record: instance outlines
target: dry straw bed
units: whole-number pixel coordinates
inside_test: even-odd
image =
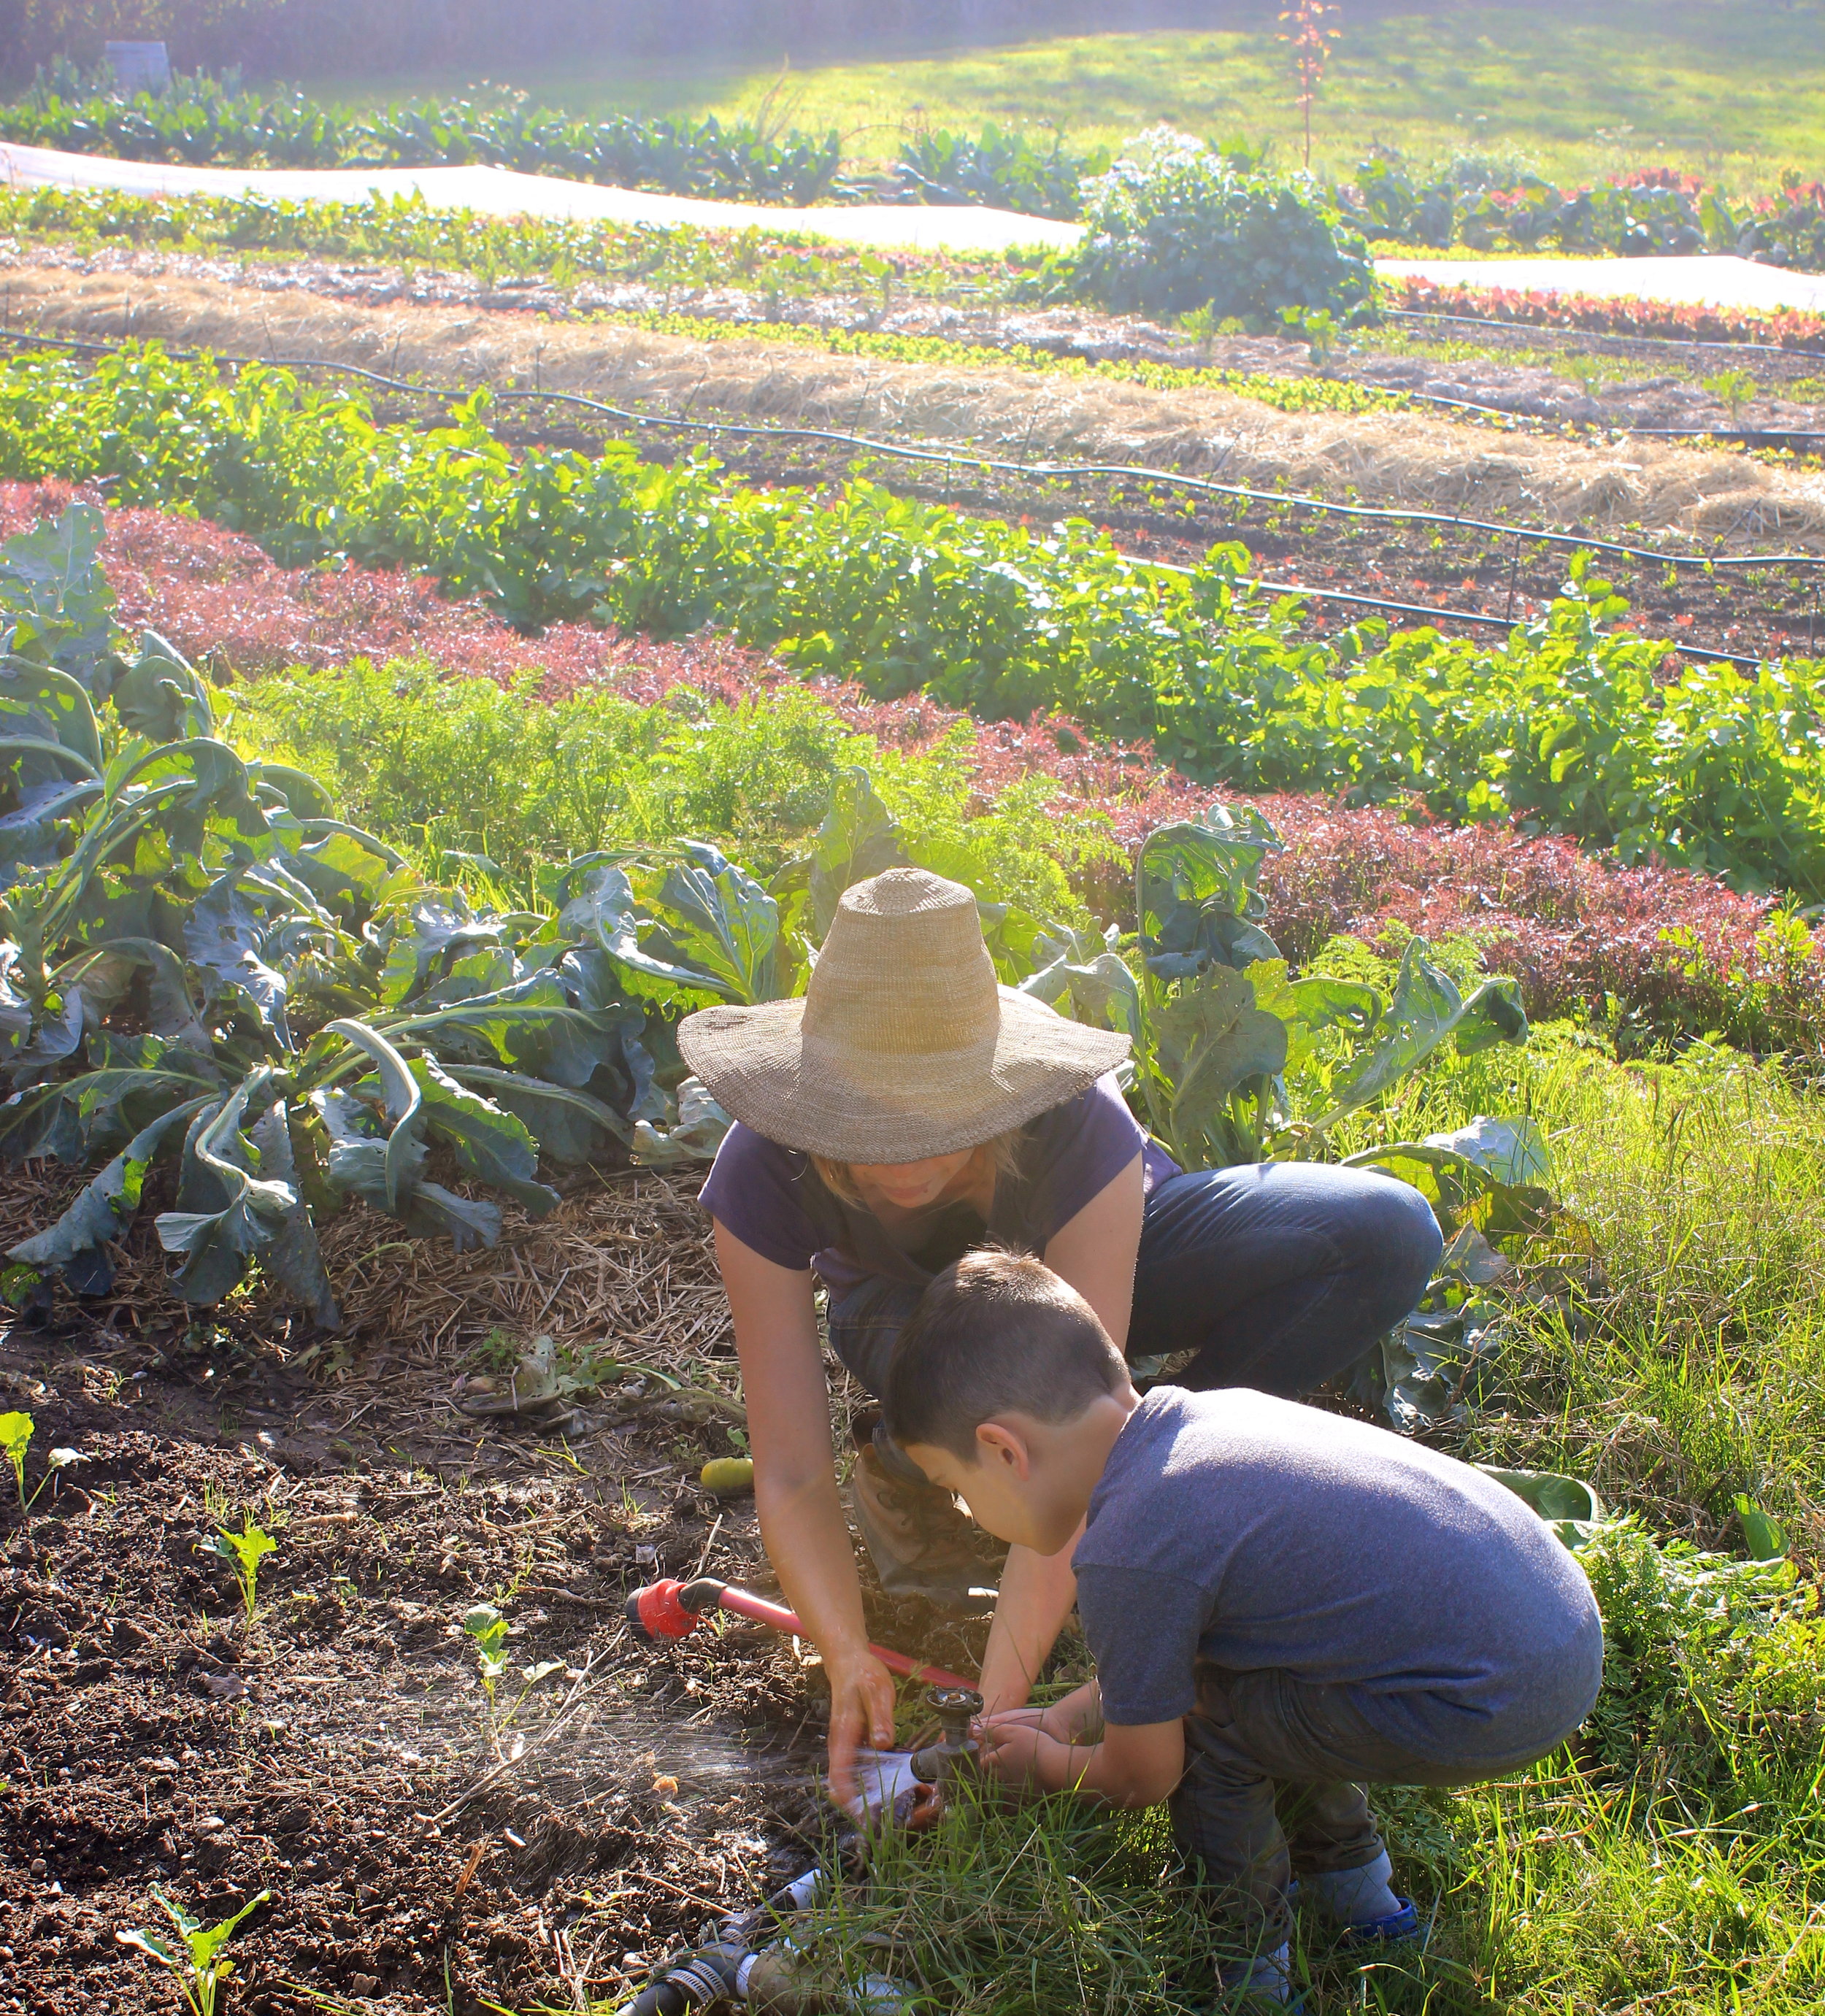
[[[563,1345],[657,1366],[690,1384],[715,1388],[733,1384],[707,1362],[729,1343],[728,1314],[710,1245],[708,1219],[694,1201],[699,1179],[629,1172],[609,1181],[577,1183],[550,1215],[535,1223],[509,1205],[499,1245],[459,1255],[446,1242],[405,1239],[394,1222],[354,1203],[322,1229],[325,1258],[344,1318],[343,1337],[362,1359],[447,1378],[497,1329],[517,1341],[547,1332]],[[272,1292],[257,1286],[212,1312],[185,1302],[175,1291],[149,1208],[116,1252],[117,1273],[111,1293],[81,1306],[86,1320],[125,1340],[182,1334],[195,1322],[219,1319],[232,1329],[301,1348],[309,1327]],[[52,1222],[88,1176],[40,1165],[0,1176],[0,1243],[7,1247]]]
[[[85,338],[153,337],[235,355],[320,359],[438,383],[571,391],[656,413],[758,420],[977,449],[1001,458],[1142,463],[1235,483],[1478,517],[1506,512],[1525,521],[1611,535],[1635,530],[1825,549],[1825,477],[1721,452],[1651,441],[1514,435],[1420,413],[1287,414],[1218,388],[1160,391],[1107,378],[1031,371],[995,363],[966,368],[837,356],[798,346],[740,339],[709,342],[607,322],[567,323],[448,306],[362,305],[297,289],[286,293],[177,275],[65,270],[24,256],[4,267],[5,323]]]

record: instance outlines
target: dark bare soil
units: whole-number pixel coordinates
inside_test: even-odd
[[[751,1625],[656,1648],[635,1640],[622,1614],[628,1589],[700,1568],[769,1588],[750,1499],[717,1503],[695,1481],[717,1432],[614,1406],[588,1408],[568,1439],[470,1423],[448,1406],[452,1363],[416,1370],[371,1334],[333,1377],[250,1321],[124,1334],[69,1311],[59,1328],[0,1334],[0,1406],[31,1413],[31,1483],[54,1445],[78,1450],[25,1517],[9,1499],[0,1511],[0,2009],[35,2016],[140,2016],[173,2007],[174,1986],[153,1963],[116,1943],[120,1929],[165,1930],[154,1886],[211,1922],[270,1890],[237,1937],[233,2011],[250,2016],[581,2007],[641,1982],[651,1961],[815,1859],[826,1823],[812,1778],[820,1758],[824,1691],[790,1643]],[[486,1600],[511,1618],[513,1666],[560,1663],[509,1718],[518,1678],[503,1679],[493,1726],[461,1616]],[[200,1547],[248,1512],[275,1538],[250,1625],[227,1565]],[[922,1618],[878,1605],[877,1635],[910,1646]],[[925,1633],[929,1656],[956,1664],[974,1654],[951,1629]]]

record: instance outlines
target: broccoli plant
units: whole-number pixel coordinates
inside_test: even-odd
[[[235,1962],[223,1950],[240,1924],[259,1906],[270,1899],[270,1891],[262,1891],[231,1917],[208,1927],[155,1888],[150,1894],[173,1922],[178,1936],[175,1941],[139,1929],[117,1931],[117,1942],[144,1953],[172,1971],[185,2003],[194,2016],[217,2016],[218,1990],[235,1971]]]

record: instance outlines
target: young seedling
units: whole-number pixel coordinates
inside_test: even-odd
[[[243,1921],[271,1897],[270,1891],[262,1891],[234,1915],[209,1928],[154,1888],[150,1894],[172,1921],[178,1937],[175,1942],[141,1929],[116,1931],[117,1942],[142,1951],[172,1971],[192,2016],[216,2016],[218,1989],[234,1972],[234,1962],[222,1949]]]
[[[276,1542],[254,1521],[250,1513],[243,1514],[242,1531],[232,1532],[225,1522],[218,1525],[216,1534],[200,1548],[229,1562],[241,1592],[249,1626],[254,1622],[257,1608],[257,1585],[259,1562],[276,1550]]]
[[[492,1714],[499,1681],[509,1664],[505,1646],[509,1628],[505,1618],[492,1604],[482,1604],[473,1606],[462,1618],[463,1630],[475,1641],[481,1682]]]
[[[0,1448],[13,1466],[21,1510],[28,1512],[54,1474],[82,1460],[79,1451],[65,1447],[52,1448],[47,1460],[46,1470],[37,1488],[28,1496],[25,1486],[26,1453],[35,1430],[34,1419],[28,1412],[11,1411],[0,1415]]]
[[[462,1629],[475,1640],[481,1682],[487,1697],[490,1728],[496,1735],[510,1723],[531,1689],[553,1673],[562,1670],[562,1661],[546,1661],[520,1669],[525,1683],[506,1712],[499,1712],[496,1690],[510,1662],[505,1647],[510,1626],[496,1606],[484,1603],[473,1606],[462,1618]]]
[[[1759,388],[1753,375],[1739,368],[1730,368],[1702,381],[1702,387],[1726,409],[1733,427],[1740,427],[1743,413],[1756,397]]]

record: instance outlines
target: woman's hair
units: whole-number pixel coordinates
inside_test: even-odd
[[[850,1164],[830,1160],[813,1154],[810,1159],[824,1186],[842,1202],[857,1210],[870,1208],[852,1175]],[[997,1179],[1017,1179],[1020,1172],[1020,1154],[1024,1143],[1024,1128],[1017,1128],[992,1137],[981,1145],[990,1150]]]

